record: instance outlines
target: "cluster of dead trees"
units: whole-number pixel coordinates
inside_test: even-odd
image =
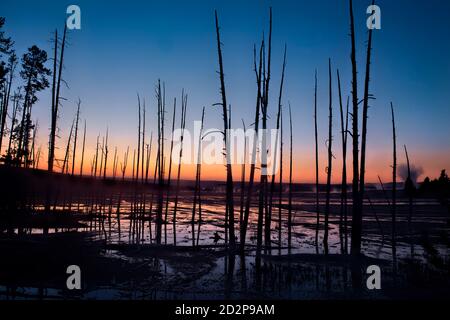
[[[342,150],[341,206],[339,217],[339,226],[342,252],[347,254],[349,245],[348,218],[347,165],[347,155],[348,135],[352,140],[352,146],[351,221],[351,254],[357,255],[361,254],[362,222],[365,194],[365,182],[369,100],[373,98],[369,91],[373,30],[369,28],[365,64],[364,90],[362,100],[358,95],[356,48],[353,1],[349,0],[351,51],[351,110],[348,98],[345,112],[343,106],[340,73],[336,70],[338,87]],[[266,137],[263,133],[260,153],[261,157],[258,196],[257,243],[258,253],[264,244],[265,249],[270,248],[272,243],[273,200],[276,172],[267,173],[267,144]],[[253,125],[257,133],[261,125],[264,132],[267,128],[269,93],[271,73],[272,29],[272,10],[270,10],[270,19],[268,43],[263,38],[258,49],[254,48],[254,68],[257,86],[255,119]],[[225,227],[228,231],[229,243],[232,248],[235,244],[234,222],[233,176],[229,158],[229,148],[227,132],[231,122],[230,116],[231,106],[227,105],[221,42],[217,12],[215,16],[221,100],[222,112],[224,124],[224,152],[227,172],[226,193]],[[332,68],[330,59],[328,66],[329,82],[329,114],[327,147],[326,190],[323,231],[324,254],[328,254],[328,247],[332,167],[334,156],[332,149],[333,135]],[[254,195],[255,175],[255,159],[251,160],[249,178],[245,191],[241,192],[240,235],[241,250],[245,247],[246,236],[248,228],[251,200]],[[314,104],[316,171],[316,210],[317,218],[315,239],[318,253],[320,225],[318,144],[317,101],[317,71],[315,77]],[[279,247],[281,244],[281,222],[283,164],[282,159],[283,143],[281,134],[281,144],[274,149],[276,161],[280,161],[279,180],[280,184],[278,226]],[[393,175],[394,189],[392,196],[393,243],[395,243],[396,169],[395,124],[392,106],[393,136],[394,146]],[[292,128],[291,137],[288,206],[288,245],[291,246],[292,206]],[[282,132],[282,100],[283,86],[286,63],[286,48],[285,46],[276,118],[276,129]],[[257,148],[255,143],[251,148],[254,157]],[[245,182],[243,177],[240,185],[244,188]],[[362,107],[362,119],[358,116]],[[276,152],[281,152],[278,159]],[[259,50],[259,63],[257,55]]]
[[[270,9],[268,39],[263,35],[260,43],[254,46],[253,61],[256,84],[255,113],[252,125],[257,135],[250,146],[246,142],[244,153],[251,151],[250,166],[246,182],[247,163],[242,165],[239,222],[235,221],[235,199],[229,130],[232,126],[231,107],[227,99],[221,36],[217,11],[215,13],[215,21],[220,87],[220,105],[223,121],[223,150],[226,174],[225,210],[224,215],[225,243],[232,249],[245,249],[253,198],[257,200],[257,223],[256,234],[257,252],[269,249],[275,241],[281,249],[282,239],[283,177],[283,91],[287,59],[287,48],[285,44],[280,79],[277,104],[275,111],[277,135],[273,156],[278,165],[272,163],[273,171],[269,172],[268,160],[269,144],[267,133],[270,117],[269,98],[272,76],[272,9]],[[0,155],[2,151],[3,139],[9,132],[8,147],[1,160],[6,164],[25,167],[38,166],[41,150],[34,147],[38,126],[32,119],[32,107],[38,101],[37,94],[50,86],[48,77],[52,76],[51,87],[52,91],[48,159],[48,171],[52,172],[56,163],[61,169],[61,173],[74,175],[80,122],[81,99],[77,103],[77,109],[68,137],[63,159],[56,159],[55,154],[58,131],[57,123],[60,116],[62,75],[67,32],[65,27],[60,41],[57,29],[54,36],[53,70],[46,69],[47,53],[34,45],[22,56],[20,76],[24,83],[11,95],[11,89],[18,61],[13,48],[13,41],[1,31],[5,20],[0,17],[0,95],[1,99],[0,124]],[[183,91],[181,97],[181,141],[174,193],[171,200],[173,172],[173,136],[168,149],[165,136],[166,100],[165,84],[158,81],[155,90],[157,105],[157,122],[156,147],[153,148],[153,133],[146,135],[146,103],[138,96],[138,115],[137,144],[132,153],[132,181],[137,185],[131,215],[130,231],[143,230],[145,219],[149,221],[150,233],[152,229],[151,222],[155,220],[155,238],[157,243],[167,242],[167,228],[169,217],[169,204],[172,200],[173,243],[176,244],[176,226],[183,152],[183,142],[187,110],[187,96]],[[341,201],[339,217],[339,225],[342,253],[348,253],[350,235],[350,252],[354,255],[361,254],[362,222],[364,204],[369,101],[373,98],[369,89],[373,30],[369,28],[365,64],[364,90],[361,98],[358,94],[355,24],[353,10],[353,1],[349,0],[351,52],[351,93],[344,110],[340,73],[336,70],[339,104],[342,157]],[[323,228],[320,223],[319,184],[318,110],[317,95],[318,80],[316,70],[314,82],[315,172],[316,182],[316,247],[319,252],[319,235],[322,228],[324,253],[328,254],[329,223],[331,211],[331,182],[333,163],[333,70],[330,58],[328,64],[328,83],[329,105],[327,148],[326,187]],[[90,176],[106,179],[111,155],[108,143],[109,132],[107,128],[104,137],[97,136],[95,153],[92,158]],[[202,215],[201,179],[201,161],[198,160],[192,210],[192,245],[198,245]],[[292,247],[292,232],[293,216],[292,203],[293,141],[291,108],[289,104],[289,122],[290,132],[288,196],[287,211],[288,247]],[[393,143],[392,240],[395,244],[396,192],[396,144],[394,111],[392,105]],[[121,162],[115,146],[112,161],[112,179],[119,175],[125,180],[130,152],[129,145]],[[347,148],[351,136],[352,178],[350,203],[347,188]],[[151,194],[149,213],[147,218],[145,192],[139,192],[137,186],[152,183],[157,186]],[[86,120],[84,122],[79,174],[83,175],[84,157],[86,138]],[[173,110],[171,127],[173,133],[176,125],[177,103],[176,97],[173,102]],[[150,169],[151,165],[152,150],[156,153],[152,178]],[[348,212],[351,203],[351,233],[348,232]],[[273,240],[274,221],[278,223],[278,236]],[[201,132],[199,140],[198,158],[201,159]],[[276,183],[278,186],[278,203],[275,202]],[[203,108],[201,129],[204,123],[205,110]],[[259,168],[256,159],[257,152],[260,156]],[[254,180],[259,169],[259,183]],[[197,238],[194,227],[196,221],[198,225]],[[120,196],[116,211],[120,213]],[[7,115],[12,119],[8,126]],[[240,232],[236,236],[237,224]],[[12,111],[8,108],[11,101]],[[278,217],[275,209],[278,205]]]

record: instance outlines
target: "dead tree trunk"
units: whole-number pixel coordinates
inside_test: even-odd
[[[168,220],[169,200],[170,193],[171,177],[172,165],[173,143],[173,136],[175,127],[176,111],[176,98],[174,98],[173,116],[172,121],[171,141],[170,148],[170,155],[168,173],[167,188],[166,197],[165,218],[164,216],[165,226],[165,242],[167,245],[167,224]]]
[[[359,255],[361,250],[362,212],[359,208],[360,201],[359,192],[359,144],[358,121],[358,105],[357,82],[357,75],[356,52],[353,8],[353,1],[350,0],[350,20],[351,42],[351,52],[352,74],[352,135],[353,143],[352,147],[353,157],[353,170],[352,193],[352,216],[351,253],[354,255]]]
[[[75,131],[73,148],[72,161],[72,168],[71,173],[73,177],[74,174],[75,167],[76,153],[77,140],[78,134],[79,116],[80,110],[81,100],[79,99],[77,103],[77,110],[75,124]]]
[[[218,54],[219,64],[220,83],[222,100],[223,119],[224,125],[224,137],[225,153],[227,173],[226,192],[226,197],[227,211],[225,215],[228,219],[229,225],[229,237],[230,245],[231,249],[234,249],[235,243],[234,220],[234,211],[233,182],[231,162],[230,145],[228,137],[229,132],[228,131],[228,117],[226,95],[224,77],[223,63],[219,27],[217,13],[215,10],[215,18]]]
[[[315,237],[316,253],[318,253],[319,247],[319,236],[320,218],[319,195],[319,169],[318,164],[319,160],[318,145],[318,141],[317,106],[317,70],[315,71],[314,104],[314,115],[315,137],[315,176],[316,198],[316,222]]]
[[[145,100],[144,98],[143,107],[143,118],[142,123],[143,121],[142,136],[142,143],[141,150],[142,148],[141,169],[141,183],[144,183],[144,178],[145,180],[144,173],[145,154],[144,149],[145,151],[145,140],[146,114],[146,109]]]
[[[108,141],[109,131],[107,127],[105,142],[104,149],[104,160],[103,175],[103,179],[106,179],[107,164],[108,158],[109,149],[108,148]]]
[[[53,168],[55,153],[55,145],[57,126],[58,112],[59,106],[60,92],[60,88],[64,57],[65,41],[66,39],[67,25],[65,24],[62,43],[61,46],[61,50],[59,62],[59,69],[57,79],[55,78],[57,61],[57,47],[58,41],[57,37],[57,33],[55,30],[55,38],[54,61],[54,71],[52,91],[52,103],[51,126],[50,137],[49,150],[48,167],[48,171],[52,172]],[[56,89],[55,86],[55,81],[56,83]]]
[[[396,192],[397,162],[396,139],[396,130],[395,123],[394,110],[392,102],[391,103],[392,126],[393,130],[393,164],[392,169],[393,167],[392,176],[392,253],[394,265],[394,271],[396,267]]]
[[[197,207],[197,203],[201,207],[200,200],[201,202],[200,193],[201,166],[202,156],[202,133],[203,129],[204,117],[205,108],[203,107],[201,124],[199,136],[198,141],[198,150],[196,162],[196,179],[195,183],[193,203],[191,225],[192,223],[192,246],[195,247],[195,228],[194,230],[195,222],[195,214]],[[201,222],[199,219],[199,225]],[[200,211],[199,214],[200,217]]]
[[[140,99],[139,94],[137,95],[138,101],[138,133],[137,152],[137,162],[135,178],[136,182],[138,181],[139,173],[140,155],[141,142],[140,144],[141,136],[141,112]]]
[[[288,247],[289,249],[293,246],[291,245],[292,239],[292,183],[293,161],[293,143],[292,122],[292,118],[291,107],[289,103],[289,113],[290,135],[290,143],[289,164],[289,184],[288,205]]]
[[[272,215],[273,199],[273,195],[275,187],[275,181],[277,164],[278,150],[278,142],[279,138],[280,122],[282,110],[282,102],[281,104],[283,88],[285,68],[286,64],[286,46],[285,44],[282,72],[278,102],[278,106],[276,128],[277,132],[276,137],[274,154],[273,158],[274,160],[272,173],[270,190],[269,199],[269,203],[268,220],[266,220],[265,228],[265,232],[266,246],[269,247],[271,246],[271,229]],[[280,166],[282,166],[281,159],[280,161]],[[281,144],[280,147],[281,150]]]
[[[186,115],[187,99],[187,95],[185,96],[183,90],[181,101],[181,120],[180,125],[181,129],[180,144],[180,148],[178,166],[177,176],[177,180],[175,192],[175,196],[173,214],[173,243],[176,247],[176,217],[178,205],[178,200],[180,188],[180,181],[181,169],[183,150],[183,144],[185,124]]]
[[[342,169],[341,192],[340,215],[339,228],[341,247],[341,252],[347,254],[348,250],[347,245],[347,184],[347,167],[346,163],[347,155],[347,143],[348,119],[348,115],[349,99],[347,99],[346,113],[345,122],[344,121],[344,116],[342,100],[341,87],[340,77],[339,70],[337,70],[339,96],[340,116],[341,124],[342,158]]]
[[[359,239],[357,243],[358,247],[355,246],[356,251],[360,253],[361,247],[362,225],[362,218],[364,201],[365,183],[366,148],[367,125],[369,102],[370,95],[369,91],[370,71],[371,58],[372,40],[372,33],[373,29],[371,27],[369,30],[367,51],[365,76],[363,105],[362,126],[361,148],[360,171],[359,203],[358,207],[359,213],[357,223],[356,221],[357,227],[358,237]]]
[[[86,119],[84,122],[83,145],[82,143],[82,154],[80,168],[80,176],[83,176],[83,172],[84,158],[85,149],[86,131]]]
[[[263,39],[260,50],[259,67],[257,71],[256,64],[256,48],[254,48],[254,70],[256,74],[257,88],[256,108],[255,113],[255,121],[254,123],[255,135],[253,138],[252,156],[250,168],[249,182],[248,184],[247,195],[243,220],[241,227],[240,239],[241,251],[244,251],[245,246],[246,236],[247,229],[250,211],[251,201],[253,194],[253,190],[254,180],[256,161],[256,157],[258,138],[259,122],[261,102],[261,83],[262,75],[261,77],[262,63],[262,52],[264,45],[264,41]]]
[[[74,121],[72,121],[72,123],[70,131],[66,148],[65,155],[64,159],[61,173],[63,173],[67,172],[67,170],[69,158],[70,147],[71,139],[73,132]]]
[[[324,242],[323,240],[324,246],[325,254],[328,254],[328,235],[330,208],[331,185],[332,165],[333,154],[332,153],[332,138],[333,140],[332,131],[332,86],[331,65],[331,61],[329,58],[329,110],[328,141],[328,159],[327,174],[326,197],[324,225]]]

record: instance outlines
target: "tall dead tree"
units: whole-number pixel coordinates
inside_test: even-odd
[[[67,173],[68,169],[68,165],[70,150],[71,139],[73,134],[73,130],[75,119],[74,119],[71,126],[69,135],[66,147],[65,155],[64,157],[63,164],[62,168],[61,173]]]
[[[240,194],[240,205],[239,224],[240,228],[242,228],[244,215],[244,210],[245,188],[246,169],[247,155],[247,136],[246,138],[245,136],[244,141],[243,160],[242,158],[243,163],[241,165],[241,176],[240,189],[241,187]],[[246,126],[244,121],[242,118],[242,121],[244,133],[246,133]]]
[[[197,204],[199,207],[199,219],[201,219],[201,185],[200,187],[201,179],[201,173],[202,151],[202,137],[204,118],[205,109],[203,106],[201,125],[198,140],[198,146],[196,162],[196,177],[194,190],[194,194],[192,212],[192,217],[191,221],[192,227],[192,246],[195,246],[195,231],[194,227],[195,223],[195,215],[197,208]],[[202,222],[199,220],[199,224]]]
[[[180,188],[180,180],[181,170],[183,151],[183,145],[186,115],[187,101],[187,95],[185,95],[183,89],[182,93],[181,104],[181,116],[180,125],[181,129],[180,142],[180,147],[178,164],[177,179],[175,192],[175,196],[173,214],[173,243],[176,247],[176,217],[178,205],[178,200]]]
[[[366,62],[364,89],[363,106],[362,125],[361,148],[360,171],[359,203],[358,206],[359,214],[356,222],[357,230],[356,228],[357,236],[358,240],[354,247],[354,248],[358,254],[361,250],[362,222],[363,207],[365,188],[365,177],[366,155],[367,122],[368,116],[369,100],[371,96],[369,92],[370,72],[371,57],[372,43],[372,34],[373,28],[369,28]],[[372,6],[374,3],[372,1]]]
[[[357,74],[356,53],[353,7],[353,1],[349,0],[350,18],[351,53],[352,75],[352,135],[352,143],[353,169],[352,192],[352,217],[351,240],[351,253],[354,255],[359,255],[361,248],[362,214],[359,208],[360,201],[359,188],[358,184],[359,182],[359,147],[358,112]]]
[[[348,253],[348,244],[347,221],[348,214],[347,187],[347,148],[348,126],[348,113],[349,99],[347,96],[347,105],[345,113],[345,125],[344,122],[344,117],[342,107],[341,84],[339,77],[339,69],[338,71],[339,98],[339,102],[341,117],[341,121],[342,153],[342,170],[341,193],[341,200],[340,223],[340,234],[344,234],[341,237],[341,247],[344,253]]]
[[[59,61],[59,66],[58,75],[56,78],[57,60],[58,42],[57,31],[55,31],[55,39],[54,56],[53,73],[52,96],[51,124],[50,133],[48,164],[48,171],[53,172],[53,167],[55,155],[55,145],[57,126],[58,112],[59,108],[60,92],[61,79],[64,59],[64,53],[66,41],[67,24],[65,24],[62,42],[61,45],[61,51]]]
[[[94,171],[93,169],[94,178],[96,178],[97,174],[98,158],[99,141],[99,137],[100,135],[97,136],[96,145],[96,150],[94,160]]]
[[[171,141],[170,148],[170,154],[169,163],[168,174],[167,185],[166,200],[165,215],[164,219],[165,223],[165,243],[167,243],[167,224],[168,218],[169,204],[169,200],[171,181],[172,163],[173,147],[173,143],[174,141],[173,136],[175,128],[176,110],[176,98],[174,98],[173,114],[172,121]]]
[[[328,242],[329,224],[330,206],[331,186],[332,164],[333,155],[332,152],[332,143],[333,139],[332,132],[332,87],[331,62],[331,61],[329,58],[329,114],[328,137],[328,158],[327,173],[326,196],[324,224],[324,241],[323,239],[325,254],[328,254]]]
[[[256,47],[254,47],[254,71],[256,75],[257,89],[256,108],[255,112],[254,129],[255,134],[253,138],[252,157],[250,166],[249,183],[248,181],[247,194],[243,222],[240,229],[240,239],[241,251],[243,251],[245,247],[246,235],[249,217],[252,195],[253,197],[253,189],[255,172],[256,160],[258,137],[259,123],[261,103],[262,98],[261,89],[262,75],[261,77],[262,69],[262,53],[264,45],[264,39],[261,44],[259,55],[259,67],[257,70],[256,61]]]
[[[339,68],[337,71],[339,98],[341,128],[342,157],[342,169],[341,192],[340,215],[339,226],[339,230],[341,246],[341,250],[343,253],[347,253],[347,167],[346,163],[347,153],[347,143],[348,117],[348,113],[349,99],[347,99],[346,115],[344,123],[344,116],[342,100],[341,86]]]
[[[149,144],[147,146],[147,154],[146,169],[145,180],[145,184],[149,183],[148,182],[148,176],[150,164],[151,153],[152,149],[152,144],[153,132],[151,132]]]
[[[112,169],[113,173],[113,180],[115,180],[117,171],[117,165],[118,161],[117,154],[117,145],[114,149],[113,165]]]
[[[158,174],[158,196],[156,222],[156,240],[157,244],[161,243],[162,228],[163,218],[162,214],[163,208],[163,204],[164,196],[163,198],[164,176],[164,130],[165,108],[165,87],[163,83],[163,90],[161,90],[161,84],[158,79],[157,93],[156,91],[158,110],[157,109],[158,127],[158,154],[157,158]]]
[[[319,243],[319,236],[320,218],[319,195],[319,167],[318,163],[319,163],[318,140],[318,132],[317,109],[317,69],[315,72],[314,101],[314,117],[315,139],[315,177],[316,199],[316,218],[315,239],[316,253],[318,253]]]
[[[109,151],[108,146],[108,141],[109,131],[107,126],[107,128],[105,141],[104,148],[104,158],[103,175],[103,179],[106,179],[107,164],[108,160],[108,155]]]
[[[278,239],[279,241],[278,246],[281,251],[282,235],[282,203],[283,197],[282,199],[283,189],[283,117],[282,112],[281,110],[280,123],[280,167],[279,180],[278,209],[278,218],[279,222],[278,227]]]
[[[276,173],[278,158],[278,149],[282,149],[278,147],[278,143],[280,136],[279,131],[280,131],[282,108],[282,98],[284,79],[285,70],[286,62],[286,53],[287,47],[285,44],[282,71],[278,101],[278,106],[276,126],[276,132],[275,148],[273,157],[274,161],[271,182],[269,197],[269,208],[268,217],[265,223],[265,237],[266,241],[265,245],[270,248],[271,244],[271,227],[272,215],[273,199],[273,195],[275,187],[275,181]],[[282,168],[281,158],[279,164]]]
[[[391,115],[392,119],[393,141],[393,149],[392,182],[392,231],[391,235],[392,239],[392,253],[394,264],[394,270],[396,267],[396,202],[396,191],[397,185],[396,187],[397,177],[397,162],[396,139],[396,132],[394,112],[394,107],[391,101]]]
[[[80,168],[80,176],[83,176],[83,172],[84,158],[85,149],[86,133],[86,121],[85,119],[84,124],[83,138],[82,149],[82,154]]]
[[[137,151],[137,157],[136,172],[135,176],[136,182],[138,181],[139,173],[140,155],[141,145],[140,140],[141,142],[141,107],[139,94],[137,95],[138,101],[138,132]]]
[[[293,187],[292,184],[293,162],[293,141],[292,122],[292,118],[291,107],[289,103],[289,114],[290,136],[290,142],[289,163],[289,183],[288,204],[288,246],[289,250],[291,248],[292,236],[292,191]]]
[[[272,26],[272,8],[270,8],[268,49],[267,72],[266,74],[265,51],[265,47],[263,47],[263,62],[264,60],[262,78],[263,90],[261,107],[262,121],[262,127],[261,148],[260,152],[261,158],[261,163],[259,191],[258,208],[257,237],[257,250],[258,266],[260,263],[260,257],[262,245],[263,229],[263,224],[269,222],[267,202],[267,181],[268,183],[267,174],[267,132],[268,102],[270,78],[271,56]]]
[[[225,215],[227,221],[227,217],[228,219],[229,227],[228,225],[230,247],[233,249],[235,245],[234,214],[233,178],[232,174],[231,157],[230,143],[228,137],[229,132],[228,129],[228,117],[226,95],[224,77],[223,62],[220,37],[219,26],[218,20],[217,11],[215,11],[215,19],[216,29],[217,43],[219,66],[220,88],[221,95],[222,99],[222,104],[224,128],[223,136],[224,138],[225,152],[227,176],[226,185],[226,203],[227,211]]]
[[[77,142],[78,132],[79,118],[81,101],[82,100],[78,99],[77,106],[77,110],[75,124],[74,145],[73,143],[72,165],[72,169],[71,171],[72,177],[74,174],[75,167],[76,153]]]
[[[141,149],[142,154],[141,165],[141,182],[144,183],[144,179],[145,179],[144,175],[144,171],[145,155],[146,152],[144,152],[145,148],[145,138],[146,114],[146,109],[145,100],[144,98],[143,105],[143,119],[142,138],[142,144]]]

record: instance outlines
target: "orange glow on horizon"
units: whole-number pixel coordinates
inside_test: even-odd
[[[378,183],[378,175],[385,182],[392,182],[391,154],[387,152],[369,153],[367,158],[366,183]],[[416,153],[412,164],[416,163],[423,168],[423,174],[419,176],[418,181],[422,181],[427,175],[431,178],[437,177],[442,169],[450,169],[448,161],[450,157],[450,151],[442,151],[434,155],[426,153]],[[293,183],[315,183],[315,164],[314,155],[306,154],[293,154]],[[226,167],[221,164],[203,164],[201,168],[201,179],[205,181],[226,181]],[[181,180],[194,180],[197,168],[196,164],[181,164]],[[83,168],[83,176],[91,176],[92,164],[95,155],[95,150],[86,150]],[[336,154],[336,159],[333,160],[332,183],[341,183],[342,163],[341,159]],[[319,183],[326,183],[326,160],[324,155],[319,155]],[[287,184],[289,177],[289,158],[288,154],[284,156],[283,167],[283,182]],[[109,178],[113,176],[113,167],[114,147],[109,153],[106,174]],[[241,181],[242,171],[242,165],[232,165],[234,182]],[[132,159],[133,155],[130,150],[125,174],[125,178],[131,178],[133,173]],[[47,152],[41,152],[39,163],[39,169],[47,170]],[[154,152],[151,157],[148,173],[148,179],[152,182],[155,168]],[[122,178],[121,166],[124,155],[118,151],[118,160],[116,178]],[[351,184],[352,176],[352,166],[350,155],[347,160],[347,181]],[[81,149],[77,154],[74,174],[80,174],[81,158]],[[178,164],[173,161],[172,166],[171,177],[172,181],[177,178]],[[54,172],[61,172],[62,161],[55,161]],[[165,171],[165,177],[167,180],[169,169],[169,161],[166,160]],[[404,163],[403,154],[398,153],[398,164]],[[255,174],[255,181],[259,181],[259,167],[257,164]],[[246,165],[246,182],[249,178],[250,165]],[[100,164],[100,156],[98,157],[97,176],[99,176]],[[69,172],[71,172],[72,164],[69,158]],[[61,154],[57,154],[57,159],[62,159]],[[144,166],[144,176],[146,171]],[[279,178],[277,173],[277,183]]]

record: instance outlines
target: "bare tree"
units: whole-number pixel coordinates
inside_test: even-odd
[[[80,167],[80,176],[83,176],[83,172],[84,158],[85,149],[86,131],[86,121],[85,119],[84,124],[83,138],[82,151],[82,155]]]
[[[185,95],[183,89],[182,93],[181,106],[181,120],[180,125],[181,129],[180,142],[180,146],[178,166],[177,176],[177,180],[175,192],[175,197],[173,213],[173,243],[176,247],[176,217],[178,206],[178,200],[180,188],[180,182],[181,168],[183,152],[183,144],[185,127],[186,121],[187,95]]]
[[[254,46],[254,70],[256,75],[257,87],[257,92],[256,105],[254,126],[255,132],[255,136],[253,137],[252,156],[250,167],[249,181],[248,185],[244,216],[240,231],[240,240],[241,250],[243,251],[245,247],[246,233],[248,224],[251,202],[253,194],[254,177],[255,173],[257,147],[259,124],[260,113],[262,94],[261,95],[262,65],[262,53],[264,45],[264,39],[261,44],[259,55],[259,67],[257,70],[256,63],[256,49]]]
[[[351,241],[351,253],[354,255],[359,255],[361,247],[361,233],[362,225],[361,227],[362,219],[361,212],[358,207],[360,202],[358,185],[359,181],[359,144],[358,121],[358,104],[357,81],[356,47],[355,42],[354,17],[353,12],[353,1],[349,0],[350,16],[351,53],[352,73],[352,135],[351,133],[352,139],[353,171],[352,190],[352,218]]]
[[[291,248],[292,232],[292,188],[293,190],[292,184],[293,162],[293,141],[292,122],[292,118],[291,107],[289,103],[289,114],[290,136],[290,143],[289,164],[289,184],[288,205],[288,246],[289,250]]]
[[[332,132],[332,86],[331,63],[331,60],[329,58],[329,117],[328,134],[329,132],[327,143],[328,141],[328,158],[327,173],[326,196],[325,212],[324,231],[324,246],[325,254],[328,254],[328,242],[329,224],[330,206],[331,186],[332,164],[333,155],[332,152],[332,143],[333,139]]]
[[[347,102],[345,122],[344,121],[344,117],[342,100],[340,76],[339,70],[338,68],[337,73],[340,111],[341,129],[342,156],[342,169],[341,192],[340,214],[339,229],[341,246],[341,250],[343,253],[347,253],[347,187],[347,167],[346,163],[347,153],[347,144],[348,118],[348,114],[349,100],[347,97]]]
[[[195,242],[195,231],[194,227],[195,223],[195,214],[197,207],[197,203],[199,207],[199,226],[201,223],[200,219],[201,217],[201,173],[202,151],[202,139],[204,119],[205,108],[203,107],[201,124],[198,143],[197,159],[196,163],[196,179],[195,183],[193,203],[191,225],[192,223],[192,246],[195,246],[194,240]]]
[[[225,216],[229,223],[229,235],[230,247],[233,249],[235,245],[234,218],[233,180],[232,173],[230,148],[230,144],[227,137],[229,133],[228,130],[228,117],[226,95],[224,77],[223,62],[221,46],[219,27],[218,19],[217,15],[217,11],[215,11],[215,18],[218,54],[219,64],[219,71],[222,102],[224,129],[223,135],[224,137],[225,153],[227,173],[226,192],[226,203],[227,211]]]
[[[316,253],[318,253],[319,244],[318,240],[319,236],[320,218],[319,197],[319,171],[318,164],[319,160],[318,145],[318,135],[317,112],[317,69],[315,72],[314,101],[314,117],[315,139],[315,176],[316,198],[316,222],[315,237]]]
[[[265,228],[265,232],[266,246],[269,247],[271,246],[270,240],[271,238],[271,228],[272,215],[273,199],[273,195],[275,187],[275,181],[276,173],[275,171],[277,167],[276,163],[278,158],[278,149],[282,150],[281,149],[281,144],[278,148],[278,141],[280,136],[279,134],[281,122],[280,123],[282,111],[282,96],[284,80],[285,69],[286,63],[286,52],[287,48],[285,44],[282,71],[278,101],[278,106],[276,126],[277,133],[276,134],[275,147],[274,154],[273,159],[274,157],[274,162],[271,180],[270,192],[269,197],[269,207],[268,220],[266,220]],[[282,163],[280,158],[280,168],[282,168]]]
[[[73,148],[72,161],[72,177],[74,174],[75,166],[76,154],[77,138],[78,134],[78,130],[79,118],[81,101],[82,100],[78,99],[77,106],[77,110],[75,124],[75,131]]]
[[[56,77],[57,64],[57,60],[58,42],[57,30],[55,30],[55,38],[54,57],[53,72],[52,95],[51,125],[50,134],[49,148],[48,165],[48,171],[52,172],[54,163],[55,153],[55,145],[58,115],[60,95],[60,88],[61,80],[64,58],[64,52],[66,41],[67,24],[65,24],[62,42],[61,45],[61,50],[59,62],[58,76]]]
[[[393,149],[392,182],[392,253],[394,264],[394,271],[396,267],[396,191],[397,185],[396,187],[397,177],[397,162],[396,139],[396,132],[394,112],[394,108],[392,102],[391,103],[392,126],[393,132]]]
[[[172,121],[171,141],[170,148],[170,156],[169,160],[168,177],[167,183],[166,202],[165,215],[164,219],[165,223],[165,243],[167,243],[167,222],[168,218],[169,202],[170,189],[171,181],[172,163],[173,145],[173,136],[175,127],[176,111],[176,98],[174,98],[173,114]]]

